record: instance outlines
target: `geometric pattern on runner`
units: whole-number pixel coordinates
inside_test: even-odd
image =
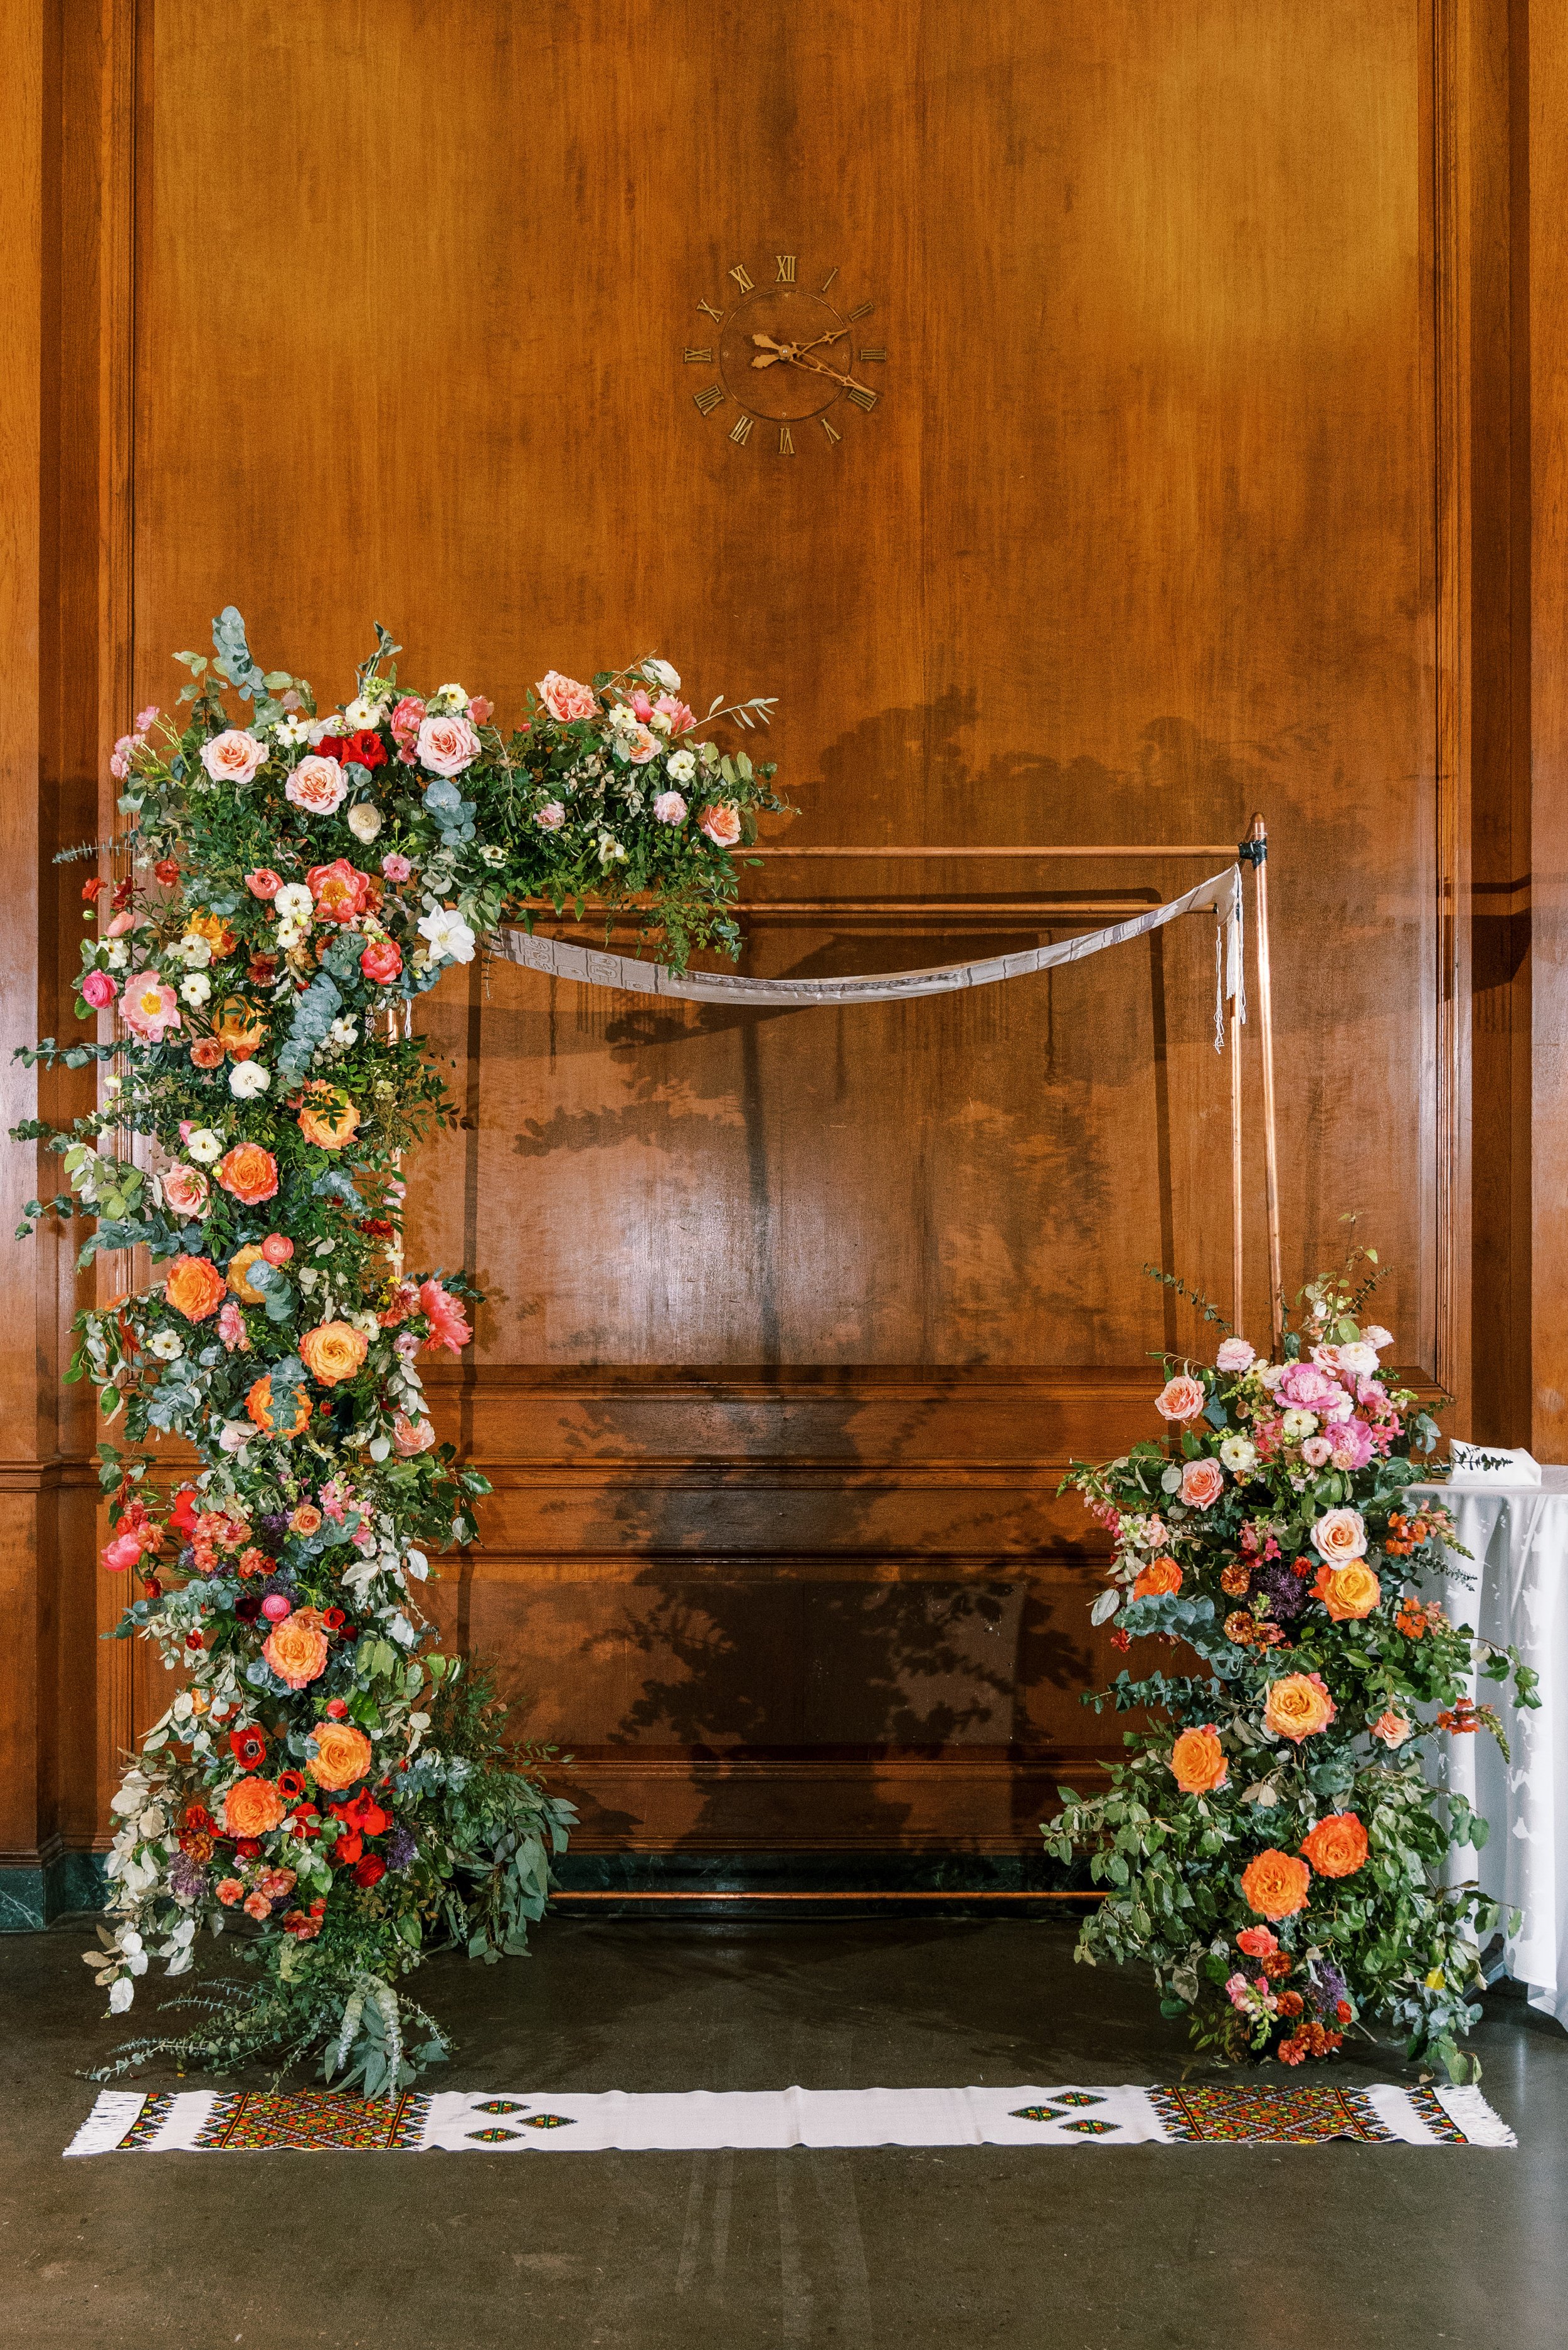
[[[1379,2118],[1369,2098],[1360,2091],[1319,2083],[1259,2085],[1210,2085],[1155,2088],[1149,2094],[1158,2116],[1173,2137],[1182,2142],[1318,2143],[1343,2137],[1378,2143],[1397,2142],[1397,2134]],[[1462,2132],[1453,2132],[1455,2142],[1465,2143]],[[1435,2096],[1430,2102],[1439,2115],[1443,2112]]]
[[[406,2093],[391,2100],[372,2100],[339,2093],[241,2091],[218,2097],[194,2144],[199,2150],[385,2150],[418,2147],[429,2104],[429,2095]]]

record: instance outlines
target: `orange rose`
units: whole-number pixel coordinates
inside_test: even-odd
[[[1192,1727],[1181,1732],[1175,1742],[1168,1763],[1182,1793],[1191,1794],[1201,1794],[1225,1784],[1229,1766],[1213,1726]]]
[[[1355,1814],[1345,1813],[1326,1816],[1319,1821],[1304,1839],[1300,1850],[1316,1873],[1328,1877],[1345,1877],[1361,1869],[1368,1856],[1368,1840],[1364,1825]]]
[[[315,1734],[317,1752],[309,1767],[317,1786],[334,1792],[348,1787],[364,1776],[371,1763],[371,1747],[368,1737],[358,1729],[344,1721],[326,1721],[317,1725]]]
[[[303,1688],[324,1673],[328,1657],[328,1641],[317,1611],[307,1607],[297,1609],[275,1624],[263,1648],[264,1659],[275,1674],[295,1690]]]
[[[285,1804],[273,1781],[254,1775],[242,1778],[226,1792],[223,1809],[225,1832],[233,1837],[258,1837],[279,1825],[285,1816]]]
[[[1167,1555],[1152,1560],[1137,1575],[1132,1588],[1132,1599],[1137,1600],[1150,1596],[1162,1596],[1180,1591],[1183,1580],[1182,1571],[1174,1560]]]
[[[271,1412],[272,1393],[270,1378],[264,1376],[254,1383],[245,1399],[247,1411],[254,1423],[265,1433],[292,1438],[308,1423],[309,1409],[303,1397],[296,1390],[296,1414],[292,1425],[286,1429],[275,1428]]]
[[[188,918],[185,926],[186,934],[202,937],[209,942],[213,961],[221,960],[233,952],[236,942],[235,934],[221,917],[206,912],[198,912]]]
[[[307,1142],[327,1150],[342,1149],[352,1139],[359,1124],[359,1111],[338,1090],[325,1080],[315,1080],[305,1088],[306,1098],[298,1113],[297,1123]]]
[[[323,1384],[334,1385],[354,1377],[363,1364],[368,1353],[368,1342],[363,1333],[343,1321],[333,1321],[316,1326],[303,1335],[299,1343],[300,1357],[312,1375]]]
[[[206,1318],[215,1311],[226,1295],[223,1277],[207,1258],[182,1254],[175,1258],[163,1285],[167,1304],[194,1324]]]
[[[278,1188],[278,1168],[274,1155],[257,1143],[244,1143],[230,1150],[217,1165],[216,1177],[223,1187],[244,1204],[255,1205],[276,1195]]]
[[[1364,1619],[1378,1604],[1382,1594],[1378,1575],[1363,1559],[1336,1567],[1321,1566],[1314,1588],[1314,1596],[1322,1601],[1334,1622]]]
[[[214,1024],[213,1034],[217,1040],[236,1062],[254,1057],[267,1033],[265,1016],[243,997],[232,996],[223,1002]]]
[[[306,1539],[318,1531],[323,1522],[322,1513],[313,1504],[307,1503],[297,1505],[289,1521],[290,1530]]]
[[[1336,1709],[1319,1674],[1294,1674],[1282,1677],[1270,1685],[1263,1718],[1264,1727],[1272,1732],[1297,1742],[1325,1729],[1335,1717]]]
[[[250,1268],[264,1257],[264,1251],[259,1245],[250,1244],[237,1251],[230,1260],[227,1268],[228,1287],[247,1305],[260,1305],[264,1303],[264,1293],[253,1285],[248,1279]]]
[[[1305,1907],[1309,1897],[1310,1871],[1304,1861],[1270,1847],[1256,1856],[1243,1873],[1241,1885],[1243,1896],[1253,1911],[1276,1921],[1294,1914]]]

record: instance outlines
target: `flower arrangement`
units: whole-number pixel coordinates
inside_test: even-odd
[[[1410,2056],[1429,2055],[1459,2081],[1480,2070],[1457,2043],[1478,2016],[1479,1949],[1501,1914],[1474,1887],[1443,1887],[1441,1865],[1454,1846],[1483,1843],[1488,1824],[1427,1778],[1422,1752],[1437,1731],[1502,1732],[1494,1710],[1465,1698],[1472,1670],[1512,1683],[1519,1704],[1538,1703],[1531,1669],[1450,1621],[1418,1586],[1444,1570],[1453,1524],[1446,1509],[1407,1490],[1434,1476],[1409,1451],[1431,1451],[1438,1431],[1413,1392],[1389,1385],[1378,1360],[1393,1336],[1362,1316],[1377,1275],[1376,1252],[1353,1245],[1340,1272],[1307,1285],[1278,1361],[1264,1361],[1241,1336],[1225,1336],[1212,1366],[1170,1361],[1156,1404],[1174,1443],[1147,1440],[1104,1467],[1075,1462],[1061,1489],[1076,1488],[1113,1541],[1112,1581],[1091,1609],[1120,1649],[1152,1635],[1196,1650],[1203,1673],[1118,1679],[1089,1702],[1150,1711],[1156,1726],[1127,1732],[1130,1759],[1111,1768],[1109,1792],[1085,1798],[1061,1789],[1064,1809],[1043,1828],[1048,1850],[1063,1861],[1085,1853],[1107,1898],[1081,1929],[1079,1959],[1150,1964],[1168,2014],[1188,2014],[1195,2041],[1227,2060],[1272,2054],[1289,2064],[1332,2055],[1364,2016],[1380,2016],[1407,2031]]]
[[[472,1540],[485,1481],[434,1440],[419,1364],[469,1344],[479,1293],[464,1274],[404,1274],[400,1156],[452,1108],[411,1024],[411,1003],[506,913],[595,898],[660,931],[678,962],[696,942],[734,946],[735,849],[752,838],[774,769],[718,749],[711,724],[765,725],[773,705],[762,697],[692,720],[674,669],[653,657],[584,685],[551,671],[528,698],[526,723],[504,739],[486,700],[452,683],[425,697],[399,685],[385,630],[347,706],[322,715],[305,680],[259,671],[232,607],[214,624],[214,659],[184,653],[183,716],[146,709],[113,752],[129,871],[87,880],[78,1016],[115,1015],[108,1041],[21,1048],[28,1062],[106,1063],[99,1112],[64,1129],[34,1119],[13,1131],[62,1154],[68,1189],[25,1211],[97,1219],[80,1255],[145,1247],[160,1274],[150,1288],[79,1315],[71,1378],[87,1378],[134,1450],[99,1446],[113,1523],[101,1564],[138,1586],[119,1633],[151,1639],[185,1680],[115,1794],[109,1918],[91,1962],[116,2013],[155,1958],[186,1973],[201,1930],[240,1927],[248,1972],[194,1999],[203,2020],[178,2038],[134,2042],[116,2071],[156,2050],[221,2066],[269,2053],[381,2094],[444,2052],[444,2034],[395,1987],[433,1945],[454,1942],[486,1959],[521,1947],[573,1815],[504,1746],[487,1690],[435,1648],[414,1596],[437,1549]],[[155,1492],[147,1446],[168,1435],[194,1446],[201,1467],[171,1497]],[[137,1164],[129,1134],[157,1147]]]

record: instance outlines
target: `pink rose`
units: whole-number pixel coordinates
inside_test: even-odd
[[[1219,1463],[1210,1457],[1187,1462],[1184,1468],[1179,1491],[1181,1501],[1189,1506],[1204,1509],[1211,1507],[1221,1496],[1224,1487],[1224,1474]]]
[[[646,726],[639,725],[628,733],[624,738],[629,763],[636,765],[645,764],[659,754],[662,747],[659,738]]]
[[[1368,1547],[1365,1522],[1358,1512],[1346,1506],[1327,1512],[1311,1529],[1311,1539],[1314,1548],[1331,1568],[1341,1566],[1365,1555]]]
[[[168,1030],[181,1027],[182,1022],[175,990],[152,972],[143,972],[127,981],[119,1010],[128,1026],[146,1042],[160,1044]]]
[[[1403,1713],[1390,1708],[1385,1710],[1376,1721],[1369,1725],[1370,1735],[1382,1742],[1392,1751],[1396,1749],[1413,1734],[1413,1724]]]
[[[114,915],[108,926],[107,935],[111,938],[124,936],[135,928],[140,918],[132,912],[126,910]]]
[[[1303,1458],[1306,1465],[1314,1469],[1325,1466],[1329,1461],[1331,1448],[1328,1440],[1319,1435],[1315,1435],[1304,1440],[1302,1447]]]
[[[263,867],[256,868],[245,876],[245,885],[254,896],[263,902],[270,902],[283,886],[282,878],[274,869]]]
[[[400,1458],[413,1458],[435,1444],[436,1435],[432,1423],[424,1417],[416,1421],[410,1420],[407,1415],[400,1411],[396,1414],[394,1421],[394,1447]]]
[[[552,717],[561,723],[591,719],[597,713],[597,697],[591,689],[553,670],[536,685],[539,698]]]
[[[695,723],[691,712],[685,704],[668,693],[661,693],[653,706],[655,713],[666,717],[670,722],[670,733],[674,738],[689,729]]]
[[[339,761],[332,757],[312,753],[297,763],[286,785],[286,798],[311,816],[332,816],[348,795]]]
[[[535,811],[534,821],[542,828],[547,831],[558,830],[565,822],[566,811],[563,805],[557,801],[551,801]]]
[[[1222,1341],[1217,1352],[1216,1366],[1220,1370],[1233,1374],[1244,1372],[1256,1358],[1255,1350],[1246,1339],[1237,1336],[1231,1336]]]
[[[81,993],[88,1003],[97,1009],[105,1009],[115,1001],[118,991],[116,983],[108,972],[95,969],[86,973],[81,983]]]
[[[419,729],[425,714],[425,703],[415,697],[404,696],[396,702],[390,715],[390,731],[402,750],[411,750],[417,741]]]
[[[722,848],[732,847],[741,839],[742,821],[738,808],[732,803],[720,803],[704,807],[699,817],[700,830],[713,843]]]
[[[381,859],[381,870],[384,876],[395,885],[400,885],[410,879],[413,869],[410,858],[397,852],[389,852]]]
[[[207,1177],[196,1168],[177,1161],[163,1172],[161,1180],[164,1202],[175,1214],[190,1218],[202,1218],[209,1211],[210,1185]]]
[[[427,770],[445,778],[462,774],[479,754],[481,746],[476,732],[466,717],[455,713],[421,721],[416,744],[419,760]]]
[[[1181,1422],[1192,1419],[1201,1414],[1207,1400],[1206,1390],[1198,1379],[1188,1374],[1179,1374],[1172,1378],[1155,1399],[1157,1410],[1168,1420]]]
[[[140,1559],[142,1546],[134,1534],[125,1534],[110,1542],[101,1553],[102,1565],[110,1572],[125,1572],[134,1567]]]
[[[652,805],[652,813],[656,820],[666,825],[678,825],[683,821],[688,812],[688,804],[680,793],[670,790],[658,795]]]
[[[266,758],[266,746],[249,732],[229,728],[207,743],[201,753],[202,762],[213,781],[248,785]]]

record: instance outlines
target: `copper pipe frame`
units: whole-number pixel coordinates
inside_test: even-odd
[[[1281,1251],[1270,948],[1266,868],[1268,834],[1262,815],[1254,814],[1243,847],[1254,875],[1258,983],[1262,1066],[1265,1171],[1265,1207],[1268,1241],[1272,1357],[1278,1360],[1282,1344],[1284,1316]]]

